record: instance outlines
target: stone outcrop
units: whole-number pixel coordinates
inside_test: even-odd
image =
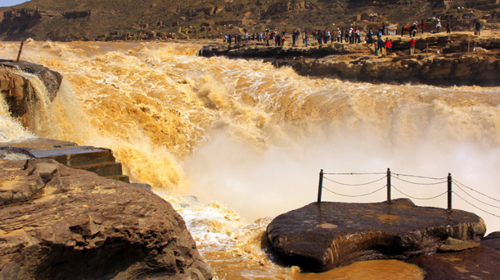
[[[5,279],[135,279],[139,278],[158,279],[211,279],[213,273],[201,259],[191,236],[181,216],[177,214],[170,204],[151,192],[119,181],[106,179],[89,172],[69,168],[52,160],[28,160],[18,161],[0,160],[0,235],[0,278]]]
[[[0,142],[0,158],[6,158],[8,159],[19,158],[19,155],[24,155],[24,158],[39,159],[53,159],[60,163],[72,168],[81,169],[95,173],[100,176],[112,179],[120,180],[129,183],[129,177],[122,174],[122,166],[120,162],[116,162],[113,152],[109,149],[90,146],[79,146],[73,142],[42,138],[30,138],[17,141],[5,142]]]
[[[18,73],[13,69],[17,70],[38,76],[45,86],[47,90],[47,97],[50,102],[54,100],[56,96],[63,79],[61,74],[55,71],[50,70],[43,66],[23,61],[17,62],[6,60],[0,60],[0,96],[5,99],[9,107],[9,109],[13,117],[20,118],[23,123],[27,125],[29,116],[27,115],[29,109],[33,107],[35,102],[39,101],[39,98],[36,94],[35,90],[27,77]]]
[[[330,55],[334,55],[353,54],[357,55],[364,54],[368,55],[372,53],[372,50],[364,44],[349,44],[335,43],[311,48],[289,47],[275,47],[273,42],[270,46],[265,46],[262,44],[254,46],[239,45],[228,47],[227,45],[219,44],[214,44],[205,46],[199,51],[199,55],[204,57],[219,56],[226,56],[231,58],[262,59],[272,58],[276,59],[285,58],[290,58],[295,59],[298,57],[313,58],[321,58]]]
[[[273,64],[280,67],[287,66],[292,68],[301,75],[321,77],[334,77],[347,80],[392,83],[390,82],[402,83],[413,82],[436,85],[465,85],[500,86],[500,80],[496,77],[500,76],[500,60],[494,55],[460,54],[432,55],[419,54],[421,55],[388,57],[364,56],[351,59],[346,57],[330,56],[320,59],[309,59],[305,58],[295,59],[274,59]]]
[[[412,82],[436,85],[466,85],[499,86],[500,61],[494,50],[500,49],[500,38],[474,38],[469,42],[469,36],[462,34],[431,36],[417,39],[415,55],[409,55],[409,43],[407,38],[399,38],[393,41],[393,50],[398,55],[382,56],[373,56],[373,46],[365,44],[351,44],[335,43],[307,48],[295,47],[267,47],[262,44],[250,46],[244,44],[228,46],[220,44],[205,45],[198,54],[205,57],[218,56],[226,56],[231,58],[262,59],[271,63],[277,67],[292,67],[298,74],[306,76],[339,78],[343,80],[392,83],[405,83]]]
[[[268,238],[277,254],[290,264],[301,266],[304,270],[316,272],[326,271],[335,267],[348,265],[356,261],[382,259],[394,259],[405,260],[411,257],[437,252],[449,237],[464,241],[480,242],[486,230],[483,220],[474,214],[459,210],[448,211],[437,208],[415,206],[409,199],[398,199],[389,204],[385,202],[379,203],[344,203],[324,202],[320,204],[314,203],[278,216],[268,225],[267,232]]]
[[[425,280],[452,279],[473,279],[496,280],[500,274],[500,266],[497,265],[500,263],[500,232],[494,232],[486,236],[474,249],[450,253],[450,252],[419,256],[407,261],[417,265],[426,271]]]
[[[417,265],[425,271],[424,280],[430,280],[453,279],[473,279],[496,280],[500,274],[500,253],[489,247],[481,245],[477,248],[458,252],[448,253],[441,253],[421,256],[408,260],[407,262]]]

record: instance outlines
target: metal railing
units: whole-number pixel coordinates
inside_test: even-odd
[[[469,193],[468,191],[473,192],[495,202],[500,203],[500,200],[473,189],[453,179],[451,173],[444,177],[439,178],[406,174],[394,173],[388,168],[387,172],[373,173],[325,173],[322,168],[319,174],[319,182],[317,204],[321,203],[323,189],[338,196],[347,197],[362,197],[374,194],[384,189],[384,187],[387,191],[387,203],[391,205],[391,192],[393,188],[402,195],[409,198],[417,200],[432,200],[447,195],[447,210],[452,212],[452,194],[454,194],[467,203],[475,208],[493,216],[500,218],[500,215],[495,214],[485,210],[473,204],[455,191],[453,190],[453,186],[457,187],[462,192],[476,201],[483,204],[491,207],[500,209],[500,205],[495,205],[485,202]],[[425,186],[433,186],[447,183],[446,184],[446,191],[430,197],[417,197],[404,192],[395,186],[392,181],[393,178],[404,183]],[[324,181],[343,186],[352,187],[373,185],[383,180],[386,179],[386,183],[385,185],[367,193],[353,195],[340,193],[327,188],[323,186]],[[382,177],[377,179],[368,181],[363,183],[353,184],[342,182],[329,178],[329,175],[337,176],[348,175],[356,176],[357,175],[383,175]],[[420,182],[407,178],[413,178],[421,180]],[[425,179],[425,183],[421,181]]]

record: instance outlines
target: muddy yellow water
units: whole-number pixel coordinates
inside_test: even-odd
[[[218,279],[349,279],[353,278],[420,279],[423,272],[413,266],[397,261],[362,262],[322,274],[303,274],[296,268],[283,266],[265,244],[264,231],[271,218],[316,200],[319,171],[347,173],[371,173],[364,175],[327,175],[323,185],[334,192],[323,191],[323,200],[351,202],[384,201],[385,191],[372,192],[385,186],[385,181],[380,179],[388,167],[395,174],[411,174],[444,179],[451,172],[455,181],[499,199],[500,137],[500,87],[438,87],[414,84],[393,85],[346,82],[334,79],[316,79],[296,75],[292,69],[275,67],[261,61],[232,60],[224,58],[202,58],[195,56],[201,45],[190,44],[136,43],[37,42],[30,40],[24,46],[22,59],[44,65],[64,75],[64,82],[54,102],[47,102],[43,84],[30,74],[18,73],[33,82],[39,100],[27,129],[11,118],[4,100],[0,102],[0,141],[9,141],[31,137],[45,137],[73,141],[79,144],[111,148],[133,182],[151,183],[156,193],[172,203],[184,218],[204,257],[217,273]],[[446,191],[446,183],[432,184],[422,178],[393,176],[393,197],[430,198]],[[453,207],[477,213],[485,220],[489,231],[499,230],[499,219],[482,211],[496,212],[493,208],[471,199],[478,209],[454,196]],[[0,57],[13,60],[17,55],[18,43],[0,42]],[[414,200],[417,204],[446,207],[446,196],[428,200]],[[395,221],[398,217],[388,215],[379,218],[388,222]],[[454,188],[457,194],[467,198],[460,188]],[[352,196],[374,192],[362,198]],[[331,228],[336,225],[322,224],[322,228]]]

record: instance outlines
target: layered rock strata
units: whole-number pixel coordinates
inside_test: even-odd
[[[393,41],[393,49],[396,54],[387,56],[374,56],[374,45],[362,44],[350,44],[334,43],[310,48],[290,47],[269,47],[261,45],[248,46],[240,45],[230,47],[218,44],[204,46],[199,52],[199,56],[226,56],[231,58],[262,59],[278,67],[291,67],[300,75],[316,77],[328,77],[354,81],[363,81],[379,83],[405,83],[412,82],[435,85],[467,85],[500,86],[500,62],[496,52],[500,49],[500,39],[496,38],[480,39],[461,34],[446,35],[432,36],[417,39],[415,55],[409,55],[409,38],[398,38]]]
[[[379,83],[405,83],[412,82],[435,85],[467,85],[500,86],[500,60],[494,56],[470,54],[429,55],[421,54],[422,55],[386,57],[367,56],[348,58],[335,56],[331,56],[320,59],[279,59],[272,61],[276,66],[281,67],[285,66],[293,68],[300,75],[320,77],[331,77],[354,81],[363,81]]]
[[[314,203],[278,216],[267,226],[267,236],[275,251],[290,264],[299,266],[308,271],[317,272],[326,271],[335,267],[348,265],[356,261],[382,259],[394,259],[405,260],[411,257],[436,252],[450,237],[456,239],[464,241],[479,242],[483,236],[486,230],[483,220],[474,214],[459,210],[448,211],[437,208],[415,206],[409,199],[398,199],[389,204],[385,202],[379,203],[344,203],[324,202],[320,204]]]
[[[139,278],[158,279],[212,279],[213,272],[201,259],[195,244],[181,216],[177,214],[170,204],[151,192],[119,181],[106,179],[89,172],[69,168],[52,160],[28,160],[18,161],[0,160],[0,235],[0,278],[11,279],[135,279]]]

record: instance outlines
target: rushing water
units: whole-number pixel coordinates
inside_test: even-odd
[[[220,58],[200,58],[195,55],[200,46],[192,44],[138,43],[62,43],[29,41],[24,45],[23,58],[63,73],[64,82],[54,103],[39,108],[36,120],[26,129],[10,117],[4,101],[0,105],[0,140],[7,141],[36,136],[72,141],[82,144],[111,148],[132,181],[150,183],[159,195],[170,201],[185,219],[204,257],[216,271],[219,279],[356,279],[364,276],[381,279],[421,278],[423,272],[415,266],[396,261],[361,262],[323,274],[303,274],[296,268],[283,267],[269,249],[263,234],[272,217],[315,201],[320,168],[330,172],[384,173],[388,168],[397,173],[443,178],[451,172],[455,180],[490,196],[500,198],[498,183],[500,163],[500,88],[464,87],[437,87],[421,85],[394,85],[345,82],[333,79],[314,79],[296,75],[292,69],[277,69],[268,63]],[[371,185],[356,187],[335,184],[334,181],[351,184],[375,181],[384,175],[330,175],[324,186],[338,193],[353,195],[368,193],[385,185],[383,180]],[[415,185],[393,179],[394,186],[408,195],[423,198],[435,196],[446,191],[446,183],[435,185]],[[452,207],[477,213],[485,220],[489,231],[500,230],[499,218],[485,213],[455,196]],[[368,196],[351,198],[324,192],[323,199],[331,201],[376,202],[385,200],[385,191],[380,191]],[[18,43],[0,43],[0,56],[5,59],[16,58]],[[446,207],[446,196],[430,200],[413,200],[419,205]],[[469,202],[489,212],[496,209],[469,198]],[[35,82],[38,94],[44,92],[43,86]],[[422,178],[412,178],[416,183],[430,183]],[[400,193],[393,190],[393,197],[405,197]],[[482,201],[493,202],[479,196]]]

